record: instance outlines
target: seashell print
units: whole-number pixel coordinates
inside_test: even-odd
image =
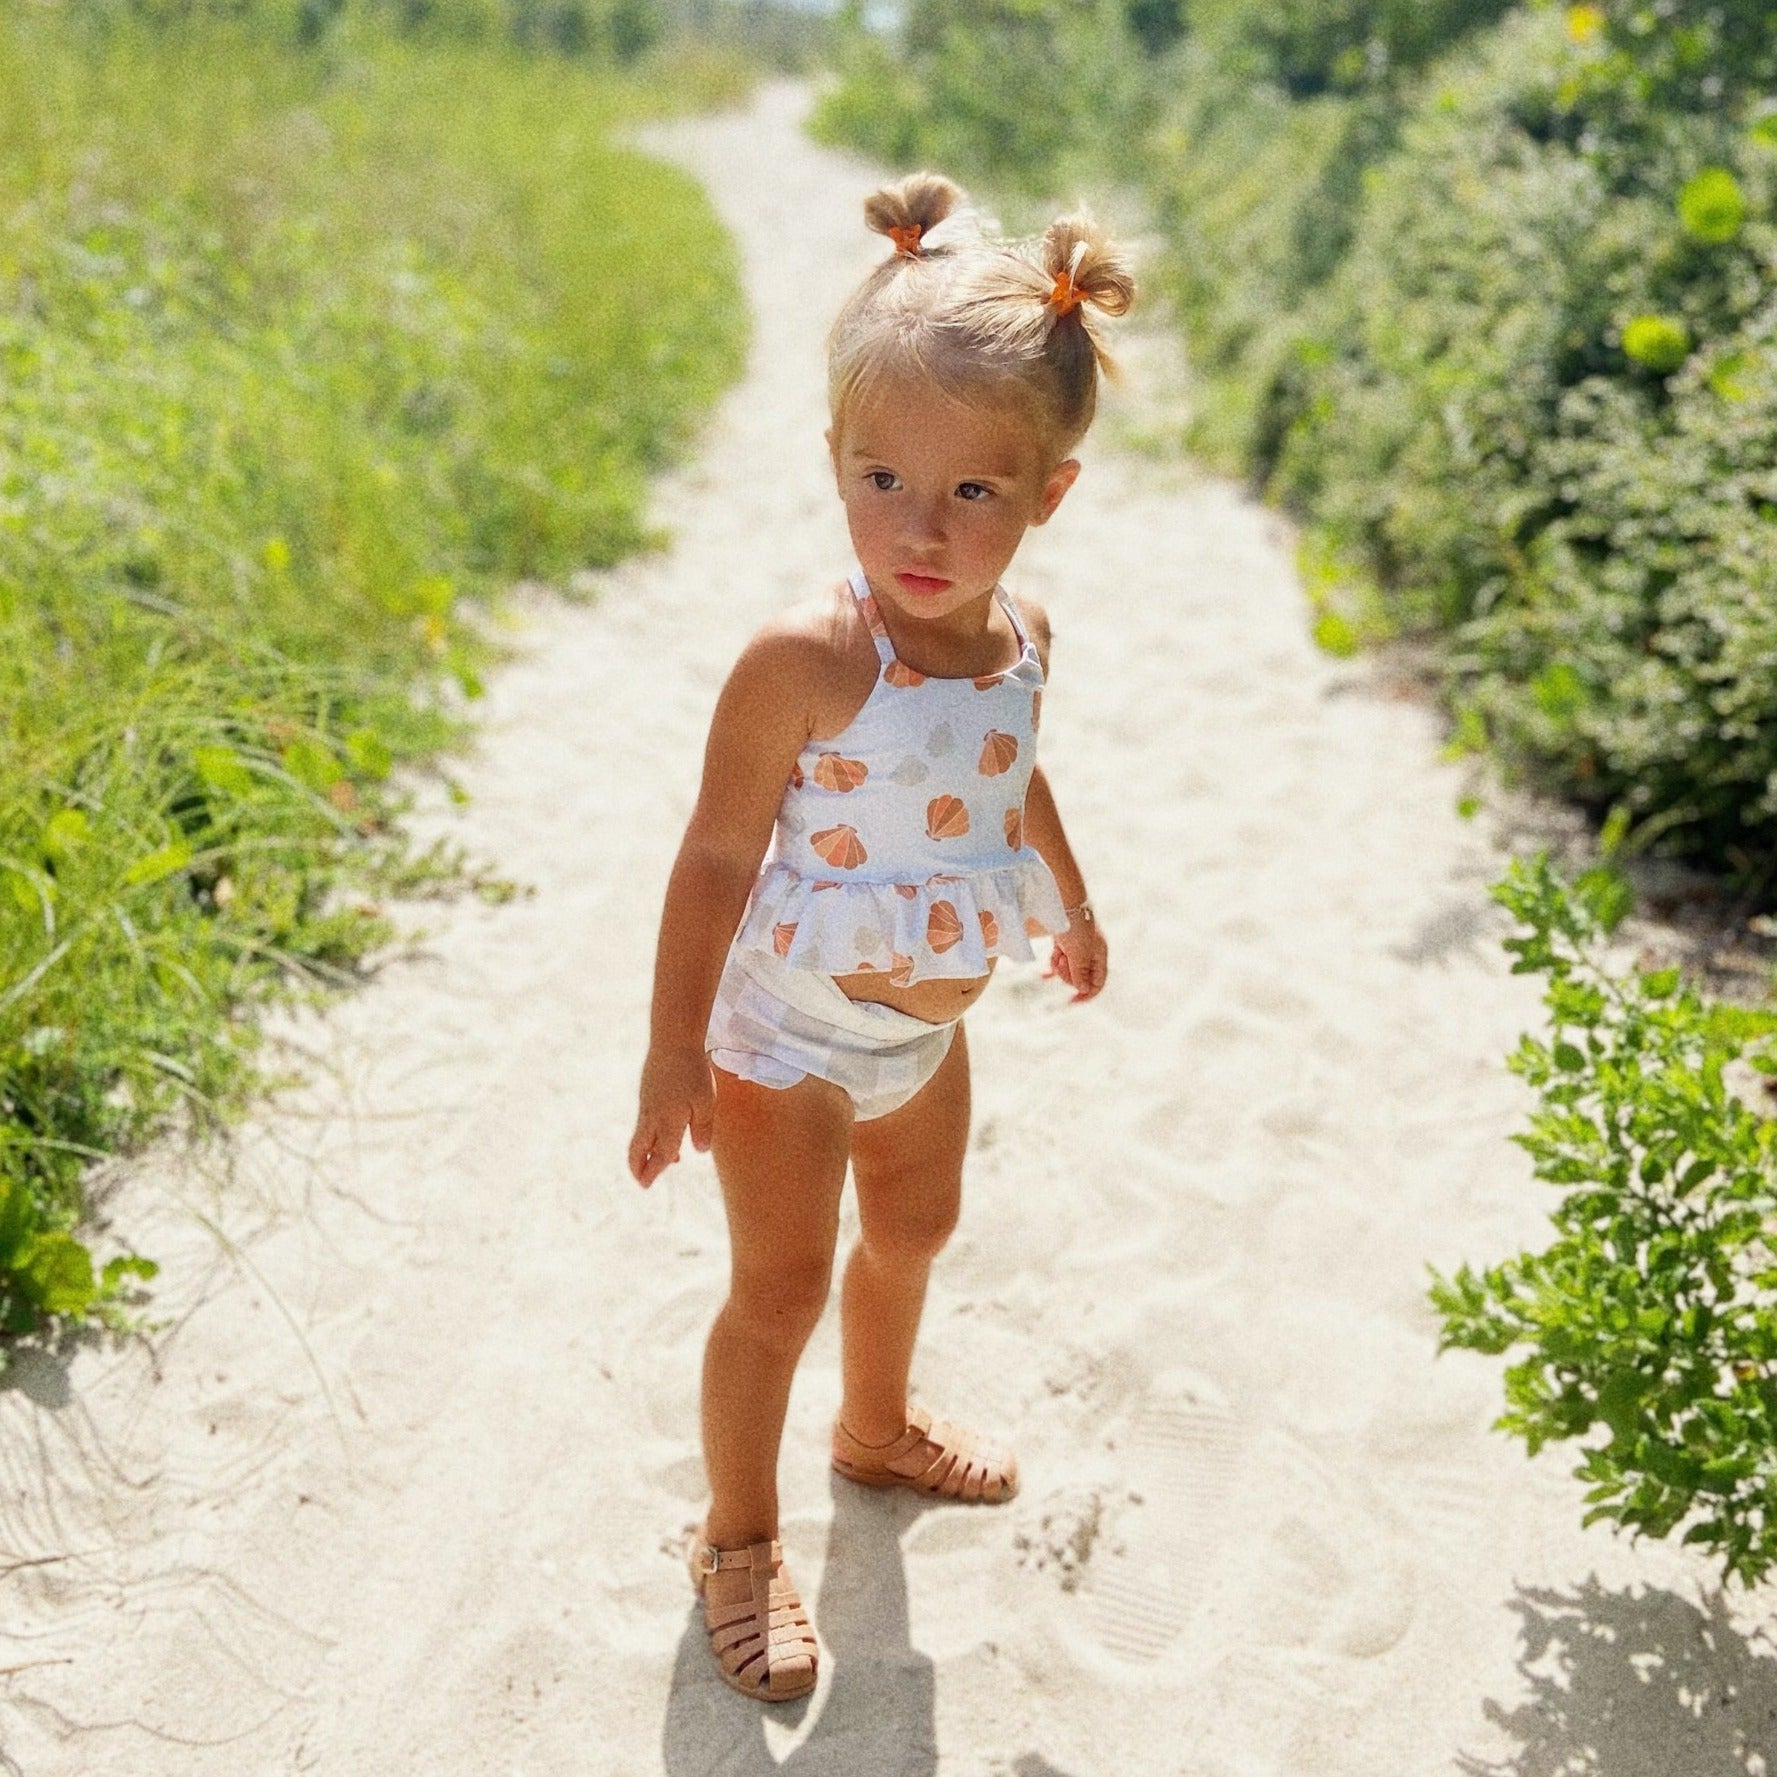
[[[996,687],[1004,681],[1006,674],[1002,672],[973,678],[972,683],[976,691],[985,691]]]
[[[924,683],[926,676],[907,666],[897,658],[890,660],[884,667],[881,676],[892,688],[914,688]]]
[[[978,764],[979,774],[986,776],[1002,775],[1010,769],[1018,757],[1018,742],[1012,734],[990,729],[985,736]]]
[[[854,966],[853,973],[871,973],[882,972],[880,965],[864,960],[859,960]]]
[[[846,793],[858,788],[868,777],[868,767],[863,761],[847,758],[836,752],[829,751],[819,754],[813,770],[814,780],[818,786],[831,791]]]
[[[962,837],[968,833],[970,825],[967,809],[963,802],[954,795],[942,794],[928,802],[926,828],[927,836],[934,840]]]
[[[894,985],[903,987],[910,984],[914,964],[913,957],[899,953],[891,953],[890,981]]]
[[[779,958],[787,957],[798,928],[797,922],[775,924],[772,931],[773,949]]]
[[[1041,921],[1028,915],[1024,921],[1024,929],[1027,936],[1033,938],[1045,936],[1048,930]]]
[[[831,866],[844,870],[855,869],[866,861],[868,854],[855,828],[842,824],[813,834],[809,842],[813,850]]]
[[[1040,687],[1033,692],[1031,704],[1031,726],[1034,734],[1040,724],[1040,719],[1043,694],[1042,688]]]
[[[805,778],[799,762],[792,766],[789,778],[789,787],[798,790],[804,787]]]
[[[867,594],[859,602],[860,610],[873,637],[880,639],[887,639],[887,632],[881,616],[880,609],[873,594]]]
[[[854,931],[854,945],[861,956],[871,956],[882,947],[883,941],[881,933],[873,926],[861,925]]]
[[[821,879],[811,882],[811,892],[819,892],[839,889],[844,886],[842,882],[832,879]]]
[[[991,950],[997,947],[999,940],[998,924],[994,914],[990,911],[984,909],[979,911],[979,918],[984,944]]]
[[[927,885],[961,882],[965,879],[961,874],[950,872],[936,872],[927,877],[926,881]]]
[[[1016,851],[1023,848],[1023,812],[1021,808],[1008,808],[1004,815],[1004,832],[1008,847]]]
[[[890,775],[891,781],[910,788],[926,781],[930,775],[930,769],[924,761],[915,756],[908,756]]]
[[[933,727],[927,738],[925,750],[931,757],[942,758],[954,748],[954,736],[948,724],[940,723]]]
[[[936,953],[942,954],[960,943],[963,933],[962,923],[955,907],[948,901],[940,900],[932,903],[929,911],[926,935],[928,945]]]
[[[896,883],[895,892],[904,899],[917,899],[919,892],[918,886],[908,883]]]

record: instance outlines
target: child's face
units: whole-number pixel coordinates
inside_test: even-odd
[[[1015,410],[963,406],[916,378],[886,380],[852,401],[842,427],[827,434],[857,559],[876,595],[916,618],[942,618],[991,593],[1029,525],[1045,523],[1077,476],[1078,462],[1049,463],[1038,435]]]

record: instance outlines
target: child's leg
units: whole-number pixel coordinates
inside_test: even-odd
[[[777,1456],[793,1371],[827,1300],[852,1120],[851,1102],[843,1090],[812,1076],[782,1091],[764,1087],[717,1068],[712,1151],[724,1194],[731,1244],[731,1289],[708,1338],[703,1371],[702,1414],[704,1450],[712,1501],[704,1535],[717,1547],[734,1548],[777,1537]],[[745,1574],[722,1574],[719,1579],[745,1581]]]
[[[969,1071],[964,1030],[959,1026],[943,1063],[913,1099],[889,1114],[852,1126],[851,1153],[862,1235],[848,1262],[842,1288],[844,1398],[840,1419],[853,1436],[867,1444],[884,1445],[906,1430],[908,1376],[931,1262],[953,1232],[960,1205],[961,1179],[970,1119]]]

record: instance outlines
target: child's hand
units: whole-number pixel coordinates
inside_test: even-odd
[[[629,1168],[639,1184],[646,1188],[670,1165],[680,1160],[681,1141],[688,1127],[695,1150],[707,1152],[711,1144],[714,1107],[714,1086],[706,1056],[701,1049],[650,1049],[642,1073],[638,1119],[628,1150]]]
[[[1091,908],[1082,906],[1074,915],[1066,931],[1055,937],[1046,976],[1057,977],[1075,989],[1072,1003],[1079,1003],[1096,996],[1104,987],[1108,972],[1108,947]]]

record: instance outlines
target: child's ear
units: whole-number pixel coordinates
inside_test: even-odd
[[[1069,458],[1056,465],[1046,480],[1037,511],[1031,522],[1039,526],[1047,522],[1077,478],[1082,464],[1076,459]]]

